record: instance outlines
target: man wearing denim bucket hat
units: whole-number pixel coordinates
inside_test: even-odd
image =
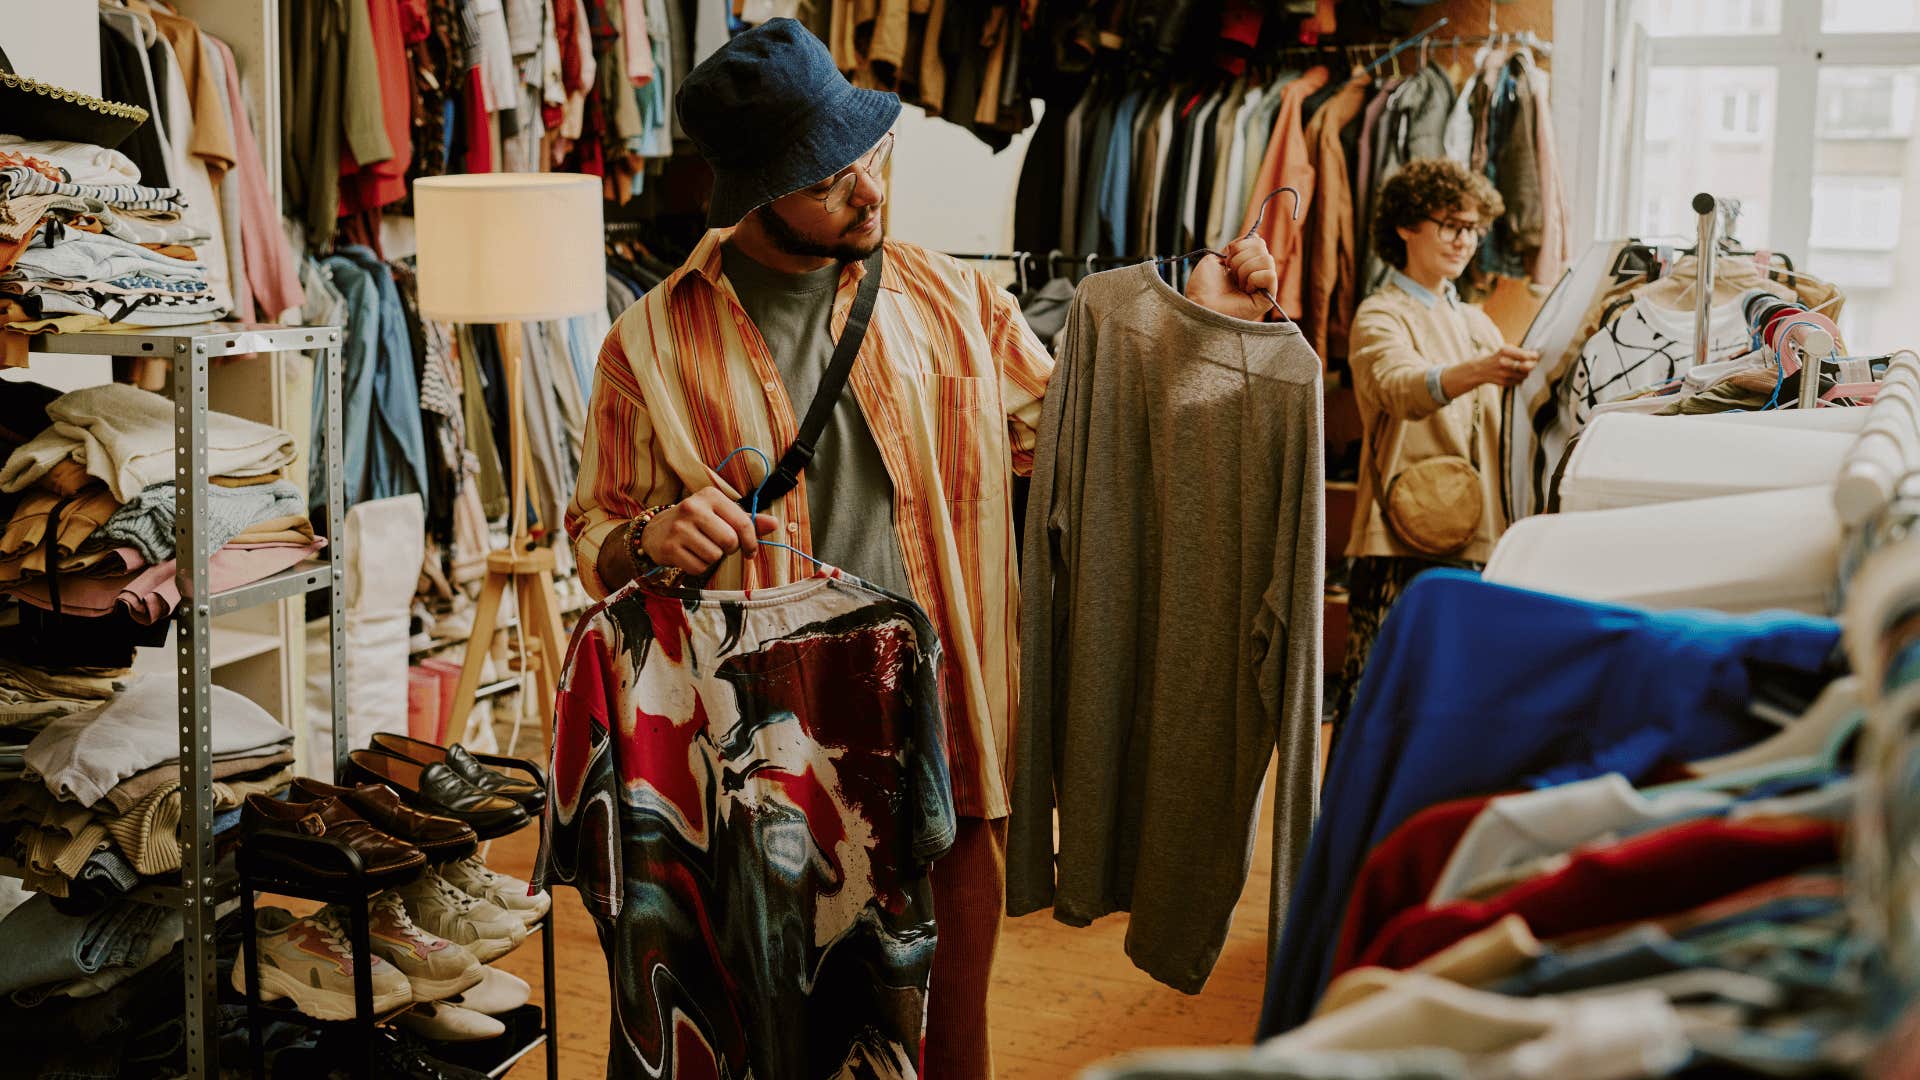
[[[601,596],[655,567],[710,576],[711,589],[767,588],[814,574],[810,561],[757,541],[766,534],[921,604],[941,635],[949,765],[959,832],[931,873],[939,936],[928,999],[923,1074],[938,1080],[992,1076],[985,998],[1004,905],[1008,749],[1017,702],[1018,582],[1008,472],[1028,472],[1052,362],[1008,293],[948,257],[882,238],[883,177],[901,104],[894,94],[856,89],[838,72],[826,47],[792,19],[776,19],[736,37],[688,75],[676,97],[680,122],[714,171],[708,233],[681,267],[621,316],[603,348],[576,495],[567,520],[588,590]],[[1196,267],[1186,294],[1197,303],[1243,319],[1262,319],[1276,275],[1264,242],[1255,237]],[[753,518],[737,503],[767,472],[748,454],[712,472],[735,447],[752,446],[778,457],[807,432],[803,417],[821,394],[828,410],[811,458],[777,471],[768,490],[784,493]]]

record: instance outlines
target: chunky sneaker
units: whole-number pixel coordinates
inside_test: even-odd
[[[260,994],[263,1002],[289,998],[301,1013],[319,1020],[346,1020],[355,1018],[354,959],[344,921],[331,909],[323,909],[310,917],[296,919],[288,910],[265,906],[256,912],[256,936],[259,956]],[[406,975],[377,955],[370,958],[373,1009],[379,1015],[407,1005],[414,998]],[[232,979],[235,988],[245,993],[245,956],[234,968]]]
[[[396,1017],[396,1024],[423,1038],[436,1042],[463,1042],[484,1040],[503,1035],[506,1030],[505,1024],[494,1018],[469,1009],[440,1002],[418,1004]]]
[[[370,950],[403,972],[411,984],[414,1002],[438,1001],[458,994],[480,983],[486,969],[474,954],[464,946],[424,931],[409,918],[399,897],[388,891],[375,898],[371,904]],[[345,913],[337,911],[335,916],[344,921]]]
[[[448,863],[441,867],[441,873],[451,884],[472,896],[489,901],[521,918],[530,927],[546,915],[551,905],[550,895],[545,890],[530,890],[528,882],[493,871],[478,853]]]
[[[456,996],[447,999],[447,1003],[492,1016],[500,1016],[511,1012],[526,1004],[530,998],[530,986],[526,981],[496,967],[484,966],[485,975],[480,983]]]
[[[419,879],[396,890],[409,917],[421,929],[465,946],[483,963],[491,963],[523,942],[528,934],[527,926],[519,917],[486,900],[471,896],[450,883],[437,869],[429,868]]]

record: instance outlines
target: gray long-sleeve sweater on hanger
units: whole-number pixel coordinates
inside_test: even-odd
[[[1263,778],[1278,743],[1270,933],[1275,940],[1317,806],[1324,546],[1321,362],[1295,326],[1247,323],[1199,307],[1166,285],[1149,265],[1090,275],[1077,291],[1043,409],[1023,550],[1022,686],[1008,854],[1008,913],[1015,916],[1051,906],[1060,921],[1079,926],[1117,910],[1132,911],[1125,950],[1141,969],[1180,990],[1197,993],[1211,973],[1248,874]]]

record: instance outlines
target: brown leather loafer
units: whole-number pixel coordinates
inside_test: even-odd
[[[308,803],[334,797],[363,816],[375,828],[419,848],[426,856],[428,862],[436,864],[465,857],[477,849],[478,837],[472,828],[457,819],[421,812],[407,806],[396,793],[383,785],[365,784],[355,787],[336,786],[303,777],[294,780],[289,795],[289,801]]]
[[[256,794],[248,797],[242,811],[242,830],[251,833],[268,828],[332,838],[346,844],[360,856],[370,884],[386,886],[412,878],[426,865],[426,856],[420,849],[376,829],[358,813],[333,796],[309,802],[291,803]],[[333,881],[345,875],[314,867],[305,860],[288,859],[288,864],[297,868],[296,876]],[[261,850],[269,851],[272,845],[266,842]]]

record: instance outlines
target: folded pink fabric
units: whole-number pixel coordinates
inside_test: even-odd
[[[170,616],[181,600],[176,580],[177,564],[175,560],[148,566],[136,550],[123,549],[115,554],[124,559],[129,573],[105,576],[77,575],[61,577],[61,612],[80,617],[102,617],[118,608],[125,610],[138,623],[149,626]],[[225,545],[208,558],[209,584],[217,592],[249,584],[298,564],[325,548],[325,539],[317,538],[310,544]],[[53,610],[46,579],[42,578],[3,590],[5,594],[44,610]]]

